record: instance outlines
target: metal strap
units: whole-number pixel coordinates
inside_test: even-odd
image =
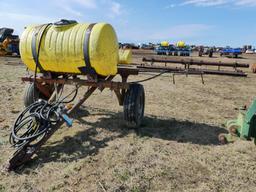
[[[35,63],[37,69],[37,67],[38,67],[40,71],[40,72],[44,72],[45,71],[39,61],[40,49],[43,35],[44,35],[47,28],[51,25],[52,25],[50,22],[49,24],[45,24],[41,26],[37,29],[34,30],[34,33],[32,39],[32,44],[31,46],[33,59]],[[38,42],[38,46],[36,45],[37,39],[39,39]]]
[[[79,67],[79,70],[84,74],[88,74],[95,75],[96,73],[96,72],[92,67],[90,62],[89,51],[89,46],[91,33],[93,28],[96,24],[97,23],[93,23],[89,25],[86,31],[85,36],[83,47],[84,56],[85,66],[81,67]]]

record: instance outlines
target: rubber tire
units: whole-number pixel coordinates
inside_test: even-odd
[[[34,86],[34,83],[30,83],[28,84],[27,84],[25,88],[23,100],[24,100],[24,106],[27,107],[33,103],[40,99],[48,100],[50,98],[48,98],[41,93],[40,92],[38,88]]]
[[[128,123],[126,124],[130,127],[136,128],[140,126],[142,122],[144,115],[145,100],[145,96],[144,87],[140,84],[131,84],[129,88],[125,94],[123,106],[124,112],[124,120]]]
[[[24,102],[24,106],[27,107],[39,99],[39,92],[37,88],[35,88],[34,83],[30,83],[26,85],[24,92],[23,100]]]

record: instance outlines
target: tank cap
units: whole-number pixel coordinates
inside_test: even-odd
[[[61,26],[73,24],[77,24],[77,21],[73,20],[71,20],[61,19],[61,20],[54,23],[55,26]]]

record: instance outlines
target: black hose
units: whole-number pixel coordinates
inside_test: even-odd
[[[155,75],[145,79],[136,81],[128,82],[129,83],[133,84],[145,82],[156,78],[164,74],[169,72],[169,70],[165,70],[165,71],[159,73]]]
[[[45,135],[50,128],[61,120],[61,114],[65,113],[64,104],[67,103],[73,102],[76,97],[78,93],[79,85],[76,88],[63,98],[58,98],[54,103],[50,104],[44,100],[39,100],[35,102],[26,108],[20,114],[17,118],[12,128],[9,140],[12,146],[19,149],[25,146],[30,146],[35,145],[43,139]],[[67,101],[66,99],[72,95],[74,94],[71,99]]]
[[[39,142],[47,132],[48,130],[52,125],[57,123],[60,119],[59,112],[58,114],[59,106],[60,105],[54,105],[48,104],[48,102],[44,100],[39,100],[28,107],[19,115],[15,122],[13,127],[12,128],[9,140],[12,145],[17,148],[21,148],[28,144],[33,145]],[[33,143],[34,141],[34,144],[30,144]]]
[[[47,28],[51,25],[52,25],[52,23],[48,23],[48,24],[45,25],[47,26],[44,25],[40,28],[38,32],[39,34],[39,32],[42,28],[44,26],[46,26],[45,27],[42,33],[42,36],[39,40],[38,45],[38,49],[36,55],[35,61],[36,67],[35,65],[34,80],[34,91],[37,87],[36,88],[36,84],[37,70],[39,66],[40,48],[41,49],[42,38],[44,34],[45,33]],[[33,94],[34,100],[35,102],[35,90]]]
[[[69,94],[57,102],[60,103],[64,103],[65,104],[73,102],[76,97],[78,93],[79,86],[76,86],[76,89],[75,89]],[[64,100],[66,99],[73,94],[74,93],[75,93],[71,99],[67,101]]]

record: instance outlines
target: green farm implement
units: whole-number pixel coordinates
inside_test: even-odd
[[[228,134],[221,134],[219,135],[219,139],[222,144],[224,144],[228,142],[233,142],[239,139],[247,140],[251,140],[254,139],[254,143],[256,144],[256,99],[255,99],[247,110],[247,106],[239,110],[239,113],[237,119],[227,121],[226,126],[228,128],[229,132]]]

